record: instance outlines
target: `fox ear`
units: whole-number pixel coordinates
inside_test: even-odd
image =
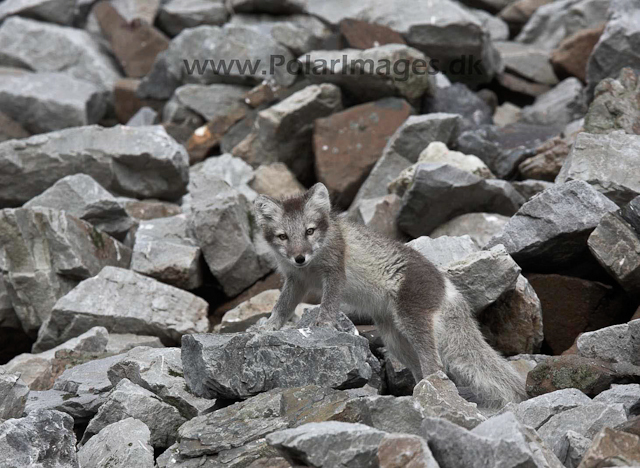
[[[306,192],[305,197],[307,201],[306,206],[317,211],[328,214],[330,212],[331,208],[329,193],[325,185],[321,183],[316,183]]]
[[[277,220],[282,214],[282,208],[279,202],[272,198],[265,195],[259,195],[254,202],[254,212],[258,225],[262,227],[270,222]]]

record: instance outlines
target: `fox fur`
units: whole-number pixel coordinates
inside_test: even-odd
[[[309,292],[322,296],[317,326],[333,324],[342,303],[362,313],[370,313],[389,351],[411,370],[416,382],[439,370],[445,371],[459,387],[467,387],[481,405],[494,407],[523,400],[524,396],[524,383],[513,367],[485,341],[468,304],[446,275],[418,252],[402,243],[381,236],[363,226],[354,224],[332,213],[328,189],[319,182],[302,195],[281,200],[260,195],[254,202],[255,217],[265,239],[275,254],[279,270],[284,278],[284,287],[270,317],[260,328],[267,330],[278,330],[291,318],[295,308]]]

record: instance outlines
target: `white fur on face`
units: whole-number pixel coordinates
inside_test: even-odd
[[[305,211],[312,217],[317,214],[327,214],[330,212],[331,208],[329,193],[325,185],[321,183],[317,183],[309,189],[309,193],[307,202],[305,206]]]

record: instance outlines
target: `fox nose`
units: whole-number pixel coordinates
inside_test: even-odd
[[[295,262],[298,264],[303,264],[305,261],[305,256],[303,255],[299,255],[295,257]]]

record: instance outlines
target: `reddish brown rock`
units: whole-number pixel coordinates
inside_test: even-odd
[[[397,98],[387,98],[375,102],[359,105],[326,118],[316,120],[314,131],[314,143],[315,165],[317,178],[327,186],[335,203],[343,208],[349,206],[360,186],[380,156],[389,139],[400,125],[412,114],[412,108],[405,100]]]
[[[599,468],[605,466],[620,466],[620,462],[625,465],[634,466],[640,465],[640,438],[636,435],[619,431],[605,427],[594,438],[592,444],[583,457],[578,468]]]
[[[553,52],[551,58],[551,62],[557,75],[562,79],[570,76],[574,76],[586,83],[586,69],[588,60],[595,45],[598,41],[604,29],[604,25],[598,27],[581,30],[563,40]]]
[[[597,359],[587,358],[578,355],[552,356],[539,364],[527,374],[526,389],[529,396],[533,397],[563,389],[570,388],[578,389],[587,395],[593,397],[610,388],[612,384],[640,383],[640,367],[625,363],[611,363]]]
[[[137,78],[142,78],[150,71],[155,61],[157,54],[168,48],[169,40],[165,35],[155,28],[142,20],[128,21],[119,14],[115,7],[104,0],[95,5],[92,11],[96,18],[105,37],[109,41],[112,51],[128,77]]]
[[[138,220],[149,220],[174,216],[182,213],[180,206],[172,203],[156,200],[142,200],[126,199],[128,200],[119,199],[120,202],[129,216]]]
[[[509,90],[515,92],[527,95],[532,97],[536,97],[549,91],[552,87],[548,85],[531,82],[515,75],[505,72],[497,76],[497,79],[500,85]]]
[[[559,137],[555,137],[541,145],[536,150],[536,155],[520,163],[518,170],[523,179],[534,179],[554,182],[556,177],[560,171],[570,151],[570,147],[565,140]]]
[[[221,115],[216,117],[205,125],[196,129],[187,141],[186,147],[189,154],[189,161],[191,165],[201,161],[211,154],[214,149],[219,146],[223,137],[231,127],[246,116],[247,112],[246,107],[238,106],[230,109],[226,115]]]
[[[139,99],[136,94],[140,81],[139,79],[125,78],[116,82],[114,89],[114,105],[116,117],[120,123],[125,124],[143,107],[147,106],[157,111],[161,110],[163,105],[161,101]]]
[[[305,188],[298,181],[285,164],[281,163],[273,163],[259,166],[254,173],[254,177],[249,184],[252,189],[259,193],[278,199],[293,196],[304,192]]]
[[[339,30],[342,36],[344,48],[368,49],[387,44],[406,44],[402,36],[397,32],[383,25],[369,23],[364,21],[349,18],[345,18],[339,24]]]
[[[639,436],[640,436],[640,416],[636,416],[631,418],[626,422],[621,424],[614,429],[621,431]]]
[[[516,0],[501,11],[498,16],[508,24],[512,36],[516,34],[527,22],[539,7],[554,1],[555,0]]]
[[[579,334],[586,331],[591,331],[627,321],[631,313],[625,297],[612,287],[598,282],[554,274],[547,275],[537,274],[529,274],[527,278],[536,292],[542,304],[544,337],[546,344],[552,353],[557,355],[570,348]]]
[[[12,119],[4,113],[0,112],[0,142],[12,139],[28,138],[31,134],[25,130],[19,123]]]
[[[426,442],[423,438],[414,435],[404,434],[387,434],[381,441],[379,445],[378,452],[379,468],[428,468],[437,464]]]

